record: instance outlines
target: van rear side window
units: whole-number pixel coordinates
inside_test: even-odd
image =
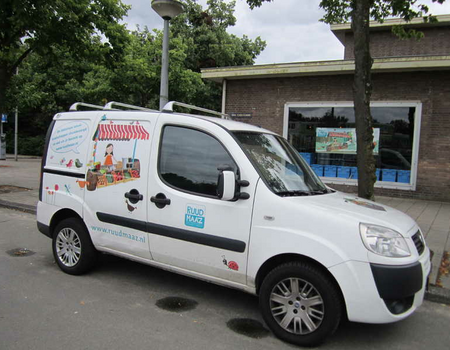
[[[217,168],[221,166],[227,165],[231,167],[233,171],[237,170],[236,164],[219,141],[213,137],[203,132],[189,128],[170,126],[166,126],[163,131],[162,140],[160,149],[159,168],[159,175],[165,182],[171,186],[181,190],[197,194],[217,197],[217,183],[219,172]]]

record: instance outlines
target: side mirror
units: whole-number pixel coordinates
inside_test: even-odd
[[[236,184],[235,173],[230,170],[224,170],[219,173],[217,191],[218,197],[222,200],[229,201],[235,198],[236,192]]]

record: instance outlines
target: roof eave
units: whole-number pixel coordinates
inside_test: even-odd
[[[254,79],[287,77],[329,75],[352,74],[355,68],[354,60],[337,60],[333,61],[307,62],[264,65],[260,65],[241,67],[234,67],[212,68],[202,69],[201,73],[202,78],[219,82],[225,80]],[[373,73],[392,72],[419,71],[430,70],[450,70],[450,56],[415,56],[413,57],[387,58],[374,59],[372,70]]]

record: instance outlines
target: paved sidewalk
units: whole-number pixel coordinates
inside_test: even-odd
[[[434,253],[432,260],[432,272],[430,276],[430,288],[426,298],[431,300],[450,304],[450,282],[448,254],[450,250],[450,203],[385,197],[378,197],[377,202],[388,205],[406,213],[418,222],[426,238],[427,244]],[[40,177],[40,159],[21,158],[16,162],[8,155],[6,160],[0,160],[0,206],[23,211],[34,214],[38,199],[38,193]],[[19,187],[8,193],[3,193],[2,188],[6,185]]]

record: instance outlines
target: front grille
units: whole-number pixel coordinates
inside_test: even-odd
[[[420,255],[424,252],[425,248],[424,240],[422,235],[421,235],[420,231],[416,231],[418,232],[412,236],[412,239],[414,243],[419,254]]]

